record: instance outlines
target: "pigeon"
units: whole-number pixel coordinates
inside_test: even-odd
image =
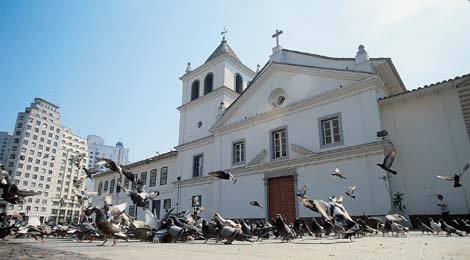
[[[257,201],[250,201],[249,204],[256,207],[261,207],[259,208],[264,209],[262,204],[261,204]]]
[[[470,165],[468,162],[464,167],[460,172],[461,173],[456,174],[453,176],[445,176],[437,175],[435,176],[441,179],[448,181],[454,181],[454,186],[452,187],[460,187],[463,185],[460,183],[460,179],[463,174],[464,173],[469,169]]]
[[[419,217],[417,217],[416,220],[417,224],[417,228],[422,231],[422,235],[424,235],[424,231],[425,232],[429,234],[429,232],[434,233],[433,229],[432,229],[421,221]]]
[[[432,218],[429,218],[430,227],[437,233],[438,236],[440,231],[441,232],[443,231],[441,227],[441,224],[436,222],[434,222]]]
[[[220,238],[220,230],[215,222],[207,222],[206,220],[202,220],[202,232],[205,238],[205,242],[203,243],[207,243],[208,240],[212,238],[216,239],[216,243],[218,243]]]
[[[73,185],[76,189],[80,189],[83,183],[84,183],[84,179],[73,179],[73,182],[72,180]]]
[[[118,238],[122,238],[126,240],[128,240],[127,235],[122,232],[118,225],[111,223],[107,220],[106,216],[103,212],[103,211],[95,207],[90,207],[85,210],[85,215],[89,216],[94,213],[96,214],[95,222],[97,229],[104,237],[104,242],[98,246],[104,246],[104,244],[108,241],[108,237],[114,238],[113,239],[113,247],[116,243],[116,237]]]
[[[234,185],[237,181],[237,180],[230,172],[226,171],[218,170],[219,171],[214,171],[207,173],[210,175],[217,178],[221,179],[230,180]]]
[[[322,231],[323,227],[317,222],[315,218],[312,218],[312,222],[311,227],[312,232],[315,234],[315,237],[320,237],[321,239],[322,235]]]
[[[42,157],[45,159],[49,158],[49,154],[47,153]]]
[[[285,222],[284,218],[279,214],[276,215],[275,223],[275,227],[279,233],[279,234],[282,238],[282,242],[289,242],[290,240],[295,238],[295,236],[293,232],[290,228]]]
[[[385,157],[382,164],[377,164],[377,166],[378,166],[387,172],[391,173],[395,175],[398,173],[396,171],[391,169],[394,159],[397,153],[396,149],[393,148]]]
[[[448,224],[442,219],[440,219],[441,229],[442,229],[447,232],[447,236],[451,236],[453,232],[454,233],[460,236],[463,236],[463,232],[453,227]]]
[[[89,169],[85,169],[87,168],[85,167],[83,165],[81,169],[85,172],[87,178],[88,178],[92,179],[92,175],[98,173],[100,171],[101,167],[101,165],[97,165],[94,167]]]
[[[392,222],[395,221],[400,221],[405,220],[403,221],[408,221],[404,216],[397,214],[390,214],[385,216],[387,220],[392,221]]]
[[[150,192],[145,191],[145,185],[139,180],[137,183],[137,189],[135,190],[127,190],[118,180],[117,184],[121,187],[122,191],[128,195],[136,206],[139,207],[145,208],[146,206],[145,202],[148,200],[152,200],[156,198],[160,193],[157,191],[148,191]]]
[[[331,175],[337,177],[341,179],[345,179],[347,178],[343,176],[341,172],[338,168],[335,168],[335,169]]]
[[[72,155],[70,159],[75,166],[79,168],[80,168],[82,160],[86,157],[86,154],[84,153],[83,153],[76,155]]]
[[[97,196],[98,194],[98,192],[89,192],[85,189],[86,190],[76,189],[72,189],[73,193],[74,192],[78,199],[80,203],[83,208],[88,208],[89,204],[89,198],[92,197]]]
[[[112,171],[117,172],[122,176],[123,175],[133,183],[134,183],[137,181],[135,176],[129,168],[125,167],[114,162],[113,160],[105,158],[100,158],[97,163],[99,165],[103,165],[107,168]]]
[[[354,195],[353,194],[355,190],[355,186],[349,186],[348,190],[345,192],[346,195],[354,199],[357,197]]]

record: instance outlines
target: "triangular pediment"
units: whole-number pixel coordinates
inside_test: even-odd
[[[378,76],[372,73],[348,71],[313,67],[298,65],[269,62],[256,76],[250,85],[226,111],[222,117],[217,121],[211,129],[211,131],[215,131],[226,126],[249,120],[255,120],[268,114],[284,110],[292,106],[298,106],[312,98],[319,97],[338,91],[345,90],[362,82],[370,80],[378,80]]]

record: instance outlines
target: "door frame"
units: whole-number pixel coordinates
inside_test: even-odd
[[[282,169],[268,172],[264,173],[263,179],[264,183],[265,205],[266,205],[265,210],[265,221],[269,222],[270,221],[269,216],[269,200],[268,187],[269,179],[276,178],[280,177],[293,176],[294,182],[294,192],[298,190],[298,177],[297,168],[289,168],[285,169]],[[298,199],[295,198],[295,217],[298,218],[299,216],[299,203]]]

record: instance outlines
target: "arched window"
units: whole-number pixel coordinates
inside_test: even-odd
[[[210,93],[213,89],[213,73],[210,73],[205,77],[204,82],[204,95]]]
[[[241,75],[240,74],[236,74],[235,79],[235,91],[240,94],[242,93],[243,89],[243,79]]]
[[[194,81],[191,87],[191,101],[199,97],[199,80],[195,80],[197,81]]]

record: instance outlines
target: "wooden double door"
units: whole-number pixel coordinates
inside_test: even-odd
[[[295,185],[293,176],[282,176],[284,177],[268,178],[268,208],[269,220],[273,219],[277,214],[281,214],[288,223],[286,224],[293,223],[296,217],[295,196]]]

